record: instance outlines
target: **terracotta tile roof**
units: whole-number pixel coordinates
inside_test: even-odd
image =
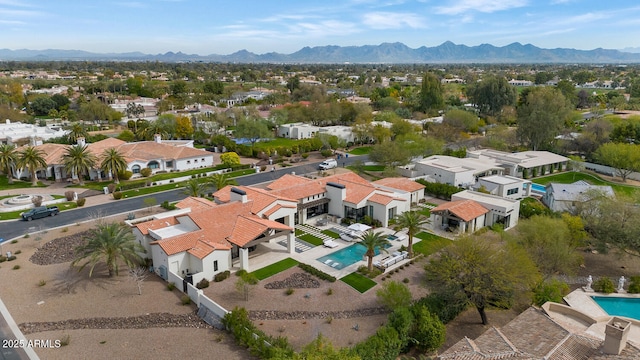
[[[66,152],[66,149],[70,146],[68,145],[48,143],[36,146],[36,148],[42,152],[44,157],[45,162],[49,165],[56,164],[63,164],[63,156]],[[20,149],[17,150],[20,151]]]
[[[449,212],[464,221],[469,221],[489,212],[490,211],[478,203],[472,200],[458,200],[442,204],[432,209],[431,213],[445,212]]]
[[[175,217],[170,217],[168,218],[158,219],[135,224],[135,227],[144,235],[149,235],[149,229],[156,230],[170,226],[176,225],[179,223]]]
[[[309,183],[314,180],[299,176],[290,174],[286,174],[267,185],[267,188],[271,190],[287,189],[296,186]]]
[[[406,200],[404,199],[390,196],[378,193],[376,193],[368,198],[367,200],[376,203],[384,205],[390,204],[393,200],[404,201]]]
[[[221,242],[211,238],[210,234],[203,230],[199,230],[177,236],[164,240],[157,241],[150,243],[153,245],[159,245],[167,255],[171,256],[185,251],[201,259],[205,257],[216,250],[228,250],[232,247],[225,241]]]
[[[298,208],[296,206],[292,206],[277,204],[264,212],[263,215],[267,216],[268,217],[270,216],[279,210],[283,208],[290,208],[294,209]]]
[[[217,205],[213,202],[203,198],[194,197],[190,196],[182,200],[175,204],[176,208],[182,209],[191,208],[192,211],[214,207]]]
[[[231,188],[234,187],[246,192],[248,201],[247,203],[251,203],[251,211],[253,214],[257,214],[264,210],[274,203],[280,201],[290,202],[291,206],[295,206],[296,200],[288,197],[282,196],[277,193],[269,192],[265,190],[246,186],[227,186],[220,190],[219,190],[213,194],[214,198],[219,202],[226,203],[231,201]]]
[[[326,185],[322,183],[315,181],[311,181],[306,183],[292,187],[269,191],[273,194],[281,196],[286,196],[293,199],[300,201],[305,198],[314,196],[322,194],[326,192]]]
[[[169,160],[172,159],[178,159],[197,158],[205,156],[211,156],[211,154],[204,150],[162,143],[157,143],[153,141],[145,141],[143,142],[126,143],[119,146],[118,149],[124,156],[128,162],[136,160],[147,162],[152,160],[163,159]]]
[[[243,247],[263,234],[268,230],[271,229],[287,231],[293,231],[293,228],[277,222],[265,219],[261,219],[255,216],[242,216],[238,217],[231,236],[226,240],[241,247]]]
[[[384,178],[373,182],[374,185],[379,185],[396,189],[404,191],[411,192],[418,191],[425,188],[425,186],[415,181],[411,180],[407,178],[397,177],[391,178]]]

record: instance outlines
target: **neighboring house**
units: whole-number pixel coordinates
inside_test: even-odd
[[[452,194],[452,201],[461,200],[473,200],[489,210],[489,212],[485,218],[485,226],[491,226],[497,223],[503,225],[505,230],[511,229],[517,225],[519,217],[520,203],[521,201],[468,190]]]
[[[436,230],[444,229],[451,230],[459,234],[466,233],[472,233],[484,227],[491,226],[497,223],[503,225],[505,230],[509,229],[517,225],[519,213],[520,201],[483,193],[466,190],[452,195],[451,201],[440,205],[431,210],[431,222]]]
[[[213,166],[213,154],[204,150],[193,148],[193,140],[180,140],[170,141],[161,139],[157,134],[154,141],[133,142],[129,143],[115,138],[109,138],[93,143],[87,144],[88,150],[98,158],[96,168],[91,171],[89,175],[92,180],[106,179],[110,176],[99,170],[99,165],[104,149],[115,148],[121,152],[127,162],[127,168],[135,174],[139,174],[142,168],[151,168],[153,173],[161,171],[181,171]],[[38,178],[51,178],[58,182],[73,178],[72,174],[68,174],[64,166],[63,157],[69,145],[47,143],[37,146],[45,155],[46,169],[37,170]],[[31,175],[26,171],[16,173],[20,177],[27,177]],[[85,145],[84,138],[78,138],[78,144]]]
[[[277,136],[280,137],[292,139],[306,139],[313,138],[318,131],[319,131],[320,127],[304,123],[299,122],[297,123],[292,123],[279,125],[277,131]]]
[[[442,183],[460,187],[466,187],[475,184],[480,177],[492,175],[502,175],[505,170],[494,161],[489,161],[470,158],[460,158],[443,155],[434,155],[418,161],[414,164],[404,168],[411,173],[404,173],[410,177],[419,177],[431,182]]]
[[[435,230],[448,230],[459,234],[466,233],[472,233],[485,226],[485,217],[489,210],[473,200],[453,200],[431,209],[431,223]]]
[[[0,144],[12,144],[18,146],[25,144],[36,145],[41,145],[45,141],[55,138],[61,137],[66,135],[69,131],[47,127],[41,127],[31,124],[24,124],[19,122],[13,123],[8,118],[4,124],[0,124]]]
[[[578,203],[588,202],[596,197],[604,196],[613,198],[615,195],[611,186],[602,186],[592,185],[584,181],[578,181],[571,184],[548,183],[545,189],[546,191],[542,198],[543,203],[548,206],[551,210],[560,212],[565,211],[572,212]]]
[[[332,135],[337,137],[343,140],[348,143],[349,142],[354,142],[354,135],[352,131],[352,127],[346,126],[337,125],[335,126],[330,126],[320,127],[318,131],[319,134],[323,134]]]
[[[212,280],[216,274],[229,270],[235,266],[249,271],[249,252],[253,251],[260,243],[284,240],[290,253],[295,250],[293,227],[293,219],[295,212],[295,202],[287,199],[270,196],[264,196],[259,191],[247,192],[237,187],[230,187],[220,190],[229,194],[227,202],[218,204],[204,199],[191,197],[177,203],[178,210],[167,214],[160,214],[157,218],[133,224],[133,232],[137,240],[151,255],[155,271],[166,280],[170,271],[194,284],[203,279]]]
[[[588,314],[584,314],[560,304],[546,303],[542,309],[530,307],[501,328],[492,327],[474,340],[465,337],[437,357],[438,360],[459,359],[478,359],[489,360],[522,359],[540,360],[553,359],[575,360],[600,359],[640,359],[640,347],[630,340],[639,329],[637,323],[614,317],[607,317],[603,320],[591,319]]]
[[[287,174],[266,186],[270,194],[288,197],[297,200],[297,208],[296,223],[304,224],[309,218],[323,214],[360,221],[366,216],[379,221],[382,226],[388,226],[390,220],[396,216],[410,210],[411,203],[420,201],[424,196],[423,192],[424,186],[408,179],[394,178],[379,182],[371,183],[354,173],[344,173],[316,179],[311,179],[300,176]]]
[[[508,82],[511,86],[515,86],[526,87],[532,86],[535,84],[531,81],[527,80],[520,80],[513,79],[508,81]]]
[[[490,194],[505,198],[516,199],[521,199],[530,196],[531,192],[531,181],[509,176],[491,175],[493,176],[488,176],[479,178],[478,181],[474,187],[475,190],[483,189]]]
[[[565,170],[569,159],[560,155],[546,151],[529,151],[510,153],[489,149],[473,151],[467,151],[467,158],[472,158],[484,161],[491,161],[504,169],[503,174],[521,178],[527,178],[533,176],[539,176],[557,171],[561,171]]]

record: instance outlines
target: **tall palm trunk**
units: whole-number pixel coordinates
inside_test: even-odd
[[[37,172],[34,169],[31,173],[32,182],[32,186],[37,186],[38,184]]]

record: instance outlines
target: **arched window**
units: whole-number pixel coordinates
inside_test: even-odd
[[[153,169],[158,169],[159,167],[159,163],[156,161],[150,161],[147,166],[148,168]]]
[[[132,167],[132,171],[135,175],[136,174],[140,173],[141,167],[138,165],[133,165]]]

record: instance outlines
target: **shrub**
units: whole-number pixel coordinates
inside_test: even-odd
[[[468,302],[462,298],[455,298],[456,295],[434,294],[430,294],[417,301],[416,304],[424,305],[431,313],[437,315],[440,320],[445,324],[451,321],[459,314],[466,309]]]
[[[62,346],[66,346],[70,344],[70,335],[66,334],[62,336],[60,340],[60,345]]]
[[[630,283],[629,285],[628,292],[632,294],[636,294],[640,293],[640,276],[632,276],[630,279]]]
[[[66,191],[64,194],[67,201],[72,201],[74,197],[75,193],[74,191]]]
[[[235,274],[236,276],[241,277],[245,276],[247,273],[248,272],[244,269],[240,269],[242,270],[238,270]]]
[[[403,281],[403,283],[407,284],[411,281],[407,278],[404,278]]]
[[[321,151],[321,155],[324,157],[329,157],[333,155],[333,151],[330,149],[325,149]]]
[[[13,268],[13,270],[17,270],[20,269],[20,265],[15,265]]]
[[[181,297],[181,301],[182,305],[187,305],[191,303],[191,298],[187,295],[186,294]]]
[[[107,185],[107,188],[109,193],[113,193],[114,192],[116,188],[116,184],[112,183],[111,183]]]
[[[209,282],[208,280],[203,278],[203,279],[196,284],[196,288],[199,289],[203,289],[209,287]]]
[[[329,288],[326,292],[327,295],[332,295],[333,293],[333,289],[331,288]]]
[[[65,233],[69,231],[68,227],[66,227],[60,230],[62,231],[60,232]]]
[[[46,285],[46,281],[45,280],[41,280],[38,282],[38,286],[42,287],[42,286]]]
[[[230,276],[230,271],[226,271],[219,273],[214,276],[214,282],[220,282],[226,279]]]
[[[294,289],[290,287],[285,291],[286,296],[287,295],[292,295],[294,293]]]
[[[36,196],[35,196],[31,199],[33,204],[35,207],[39,207],[42,206],[43,198],[42,196],[38,195]]]
[[[298,266],[300,268],[306,272],[319,278],[323,280],[326,280],[330,282],[335,282],[336,278],[315,268],[312,266],[303,263],[299,263]]]
[[[394,309],[400,307],[406,307],[410,305],[412,301],[412,296],[410,291],[408,287],[400,282],[395,281],[391,281],[385,283],[376,293],[377,298],[380,303],[390,309]]]
[[[0,263],[7,261],[7,257],[6,257],[2,255],[0,255]]]
[[[563,297],[567,295],[570,291],[569,286],[565,283],[558,280],[553,279],[542,283],[536,286],[533,291],[533,301],[535,305],[540,306],[549,301],[559,303],[563,303]]]
[[[16,256],[14,255],[10,255],[12,256],[7,257],[7,261],[11,261],[16,260]]]
[[[222,320],[223,325],[231,332],[238,344],[248,348],[252,354],[262,359],[280,358],[287,359],[293,358],[293,350],[286,337],[273,338],[257,328],[249,318],[246,309],[236,307],[234,310],[226,314]]]
[[[21,254],[21,250],[17,250],[13,253],[17,255],[20,254]]]
[[[603,293],[607,294],[612,293],[615,291],[615,285],[613,281],[609,278],[607,277],[601,277],[593,283],[593,289],[597,292]]]
[[[79,198],[76,202],[77,206],[80,207],[84,206],[86,202],[86,198]]]
[[[175,289],[176,287],[175,283],[171,282],[167,284],[167,290],[171,291]]]
[[[122,192],[118,191],[115,191],[112,195],[115,200],[118,200],[122,198],[123,196]]]
[[[147,167],[140,170],[140,174],[144,177],[149,177],[152,173],[152,169]]]
[[[130,179],[133,175],[133,172],[128,170],[126,170],[124,171],[118,172],[118,179],[123,180],[125,181]]]

